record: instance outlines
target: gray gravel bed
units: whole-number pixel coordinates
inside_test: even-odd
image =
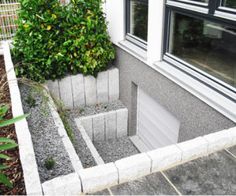
[[[76,125],[73,115],[68,112],[69,116],[68,121],[70,124],[73,131],[74,136],[74,140],[73,144],[76,151],[84,168],[87,168],[92,167],[97,165],[90,151],[82,137],[82,136]]]
[[[100,113],[107,112],[120,109],[123,108],[125,108],[124,104],[119,100],[109,103],[95,104],[97,105],[87,106],[76,109],[70,111],[73,117],[76,118],[83,116],[93,115],[96,114]]]
[[[133,155],[138,154],[139,152],[132,142],[129,138],[130,137],[123,137],[115,140],[101,141],[95,141],[94,144],[98,152],[104,161],[106,163],[113,162],[120,159]]]
[[[42,183],[46,181],[62,175],[65,175],[74,172],[73,168],[67,153],[62,142],[61,138],[58,133],[56,125],[55,126],[54,121],[49,109],[47,103],[43,101],[43,97],[38,93],[27,86],[21,84],[20,87],[21,95],[23,104],[23,108],[25,113],[29,113],[31,115],[27,119],[32,138],[37,163],[40,177]],[[54,158],[55,164],[53,168],[49,171],[45,166],[45,160],[50,158]],[[29,100],[31,100],[33,104],[29,104]]]

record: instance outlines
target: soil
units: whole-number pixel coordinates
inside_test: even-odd
[[[8,161],[6,161],[0,160],[0,163],[9,166],[9,168],[4,170],[3,173],[9,178],[13,185],[13,188],[8,188],[2,184],[0,182],[0,195],[24,195],[26,194],[24,182],[23,173],[19,157],[19,152],[18,148],[16,148],[3,152],[12,158],[12,160]],[[7,80],[5,71],[4,60],[3,56],[0,56],[0,104],[11,104],[10,101],[10,97],[9,88],[7,84]],[[6,127],[0,128],[0,137],[6,137],[12,139],[17,142],[17,138],[14,125],[11,125]],[[6,116],[6,119],[10,119],[12,118],[12,114],[11,109],[10,109]],[[4,86],[3,88],[1,87]]]

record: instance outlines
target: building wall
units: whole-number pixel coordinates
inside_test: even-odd
[[[137,101],[137,87],[141,87],[147,93],[176,117],[181,122],[180,129],[179,142],[194,138],[195,137],[229,128],[236,125],[231,121],[205,103],[164,76],[152,68],[118,47],[116,47],[117,51],[117,56],[115,64],[120,69],[120,98],[129,110],[129,134],[133,136],[136,132],[136,123]]]

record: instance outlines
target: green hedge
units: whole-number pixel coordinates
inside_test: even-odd
[[[115,52],[109,36],[107,32],[107,26],[101,6],[102,0],[71,0],[71,3],[67,5],[61,5],[58,0],[21,0],[21,10],[19,13],[18,30],[14,39],[14,44],[13,55],[15,63],[21,62],[16,69],[18,75],[26,77],[33,80],[43,82],[48,79],[54,79],[61,78],[69,73],[75,74],[80,72],[85,75],[90,74],[96,76],[98,72],[104,70],[107,66],[115,57]]]

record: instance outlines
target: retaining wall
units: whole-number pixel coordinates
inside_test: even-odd
[[[27,195],[42,195],[42,190],[36,161],[31,136],[26,119],[20,121],[15,123],[15,129],[17,137],[18,142],[20,159],[23,172],[25,186]],[[13,64],[11,58],[10,49],[8,43],[4,41],[3,46],[5,67],[7,74],[8,83],[10,92],[11,100],[11,105],[13,116],[13,118],[24,114],[21,99],[20,93],[15,73]]]
[[[120,109],[108,112],[100,113],[95,115],[87,116],[79,118],[79,119],[81,123],[85,129],[89,137],[92,141],[99,141],[118,138],[129,135],[128,134],[128,110],[125,108],[121,109]]]
[[[67,109],[71,109],[81,107],[79,106],[93,105],[101,103],[106,103],[114,101],[119,99],[119,71],[116,67],[103,72],[100,72],[96,78],[92,76],[83,76],[82,74],[78,74],[73,76],[68,76],[60,80],[50,81],[47,82],[47,85],[52,95],[61,100],[64,104]]]

